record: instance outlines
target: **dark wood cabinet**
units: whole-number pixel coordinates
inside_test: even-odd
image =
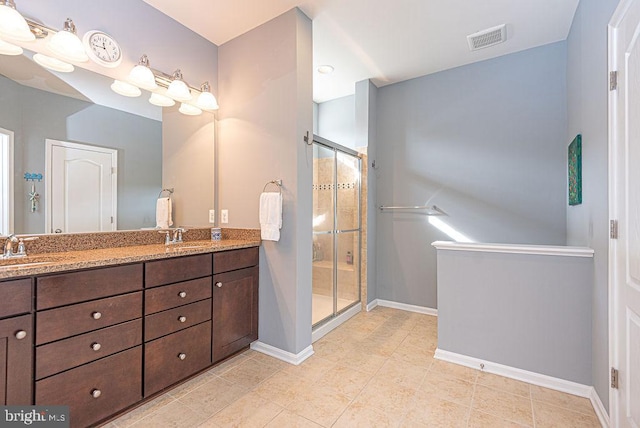
[[[0,405],[66,405],[70,407],[71,427],[82,427],[94,425],[191,376],[246,347],[258,337],[258,247],[170,258],[146,262],[66,272],[0,282],[0,374]]]
[[[28,405],[32,403],[33,342],[32,315],[24,315],[16,317],[0,320],[0,404],[5,405]]]
[[[259,275],[258,266],[252,267],[214,275],[213,300],[213,361],[217,362],[247,346],[258,338],[258,281]]]

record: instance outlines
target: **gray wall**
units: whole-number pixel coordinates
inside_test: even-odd
[[[591,335],[588,327],[591,321],[591,290],[593,258],[511,254],[438,250],[438,348],[488,361],[547,375],[587,385],[591,385]]]
[[[415,205],[436,204],[449,214],[443,221],[478,242],[549,244],[564,245],[566,232],[566,43],[561,42],[379,88],[377,101],[377,203],[383,205]],[[452,239],[430,225],[426,216],[420,214],[378,213],[377,225],[378,253],[377,259],[378,298],[427,307],[436,307],[436,252],[429,244],[434,241]]]
[[[583,154],[583,204],[567,208],[567,240],[569,245],[589,246],[595,250],[592,310],[593,384],[604,405],[608,409],[609,388],[608,311],[608,132],[607,107],[608,103],[607,26],[619,0],[581,0],[567,41],[568,49],[567,77],[568,83],[568,136],[566,144],[578,133],[582,134]]]
[[[355,94],[318,104],[318,128],[317,135],[333,142],[349,148],[355,149],[357,137],[356,130],[356,105]]]
[[[35,182],[37,192],[41,195],[39,209],[31,214],[27,196],[32,184],[23,179],[25,172],[45,174],[45,139],[53,139],[118,149],[118,230],[155,226],[155,201],[161,187],[162,161],[162,126],[160,122],[105,107],[23,86],[0,76],[0,127],[14,131],[14,189],[15,210],[14,233],[45,233],[45,209],[46,199],[44,182]]]
[[[376,274],[377,266],[376,258],[377,246],[376,224],[377,208],[377,199],[376,170],[370,166],[377,156],[377,137],[376,128],[377,88],[370,80],[356,82],[356,92],[354,101],[355,107],[355,146],[366,149],[368,166],[367,189],[367,230],[365,247],[367,255],[367,303],[371,302],[377,298],[377,278]]]
[[[313,128],[312,82],[312,58],[311,21],[297,9],[292,10],[220,46],[219,53],[220,98],[218,152],[217,166],[219,181],[219,209],[229,209],[229,227],[259,227],[259,196],[266,182],[275,179],[283,179],[283,224],[280,241],[264,241],[260,253],[260,300],[259,341],[294,354],[299,353],[311,344],[312,177],[312,148],[303,141],[303,136]]]

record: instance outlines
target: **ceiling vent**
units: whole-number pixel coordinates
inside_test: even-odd
[[[467,38],[470,50],[472,51],[492,46],[506,41],[506,25],[503,24],[498,26],[483,30],[467,36]]]

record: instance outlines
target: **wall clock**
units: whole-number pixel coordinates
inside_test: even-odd
[[[93,61],[102,66],[110,68],[116,68],[122,61],[122,51],[118,42],[111,36],[101,31],[93,30],[84,34],[83,41],[88,55]]]

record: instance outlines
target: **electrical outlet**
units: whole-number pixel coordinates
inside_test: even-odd
[[[223,224],[227,224],[228,222],[228,210],[224,209],[222,210],[221,211],[221,223]]]
[[[209,210],[209,223],[215,223],[215,210],[211,209],[213,210]]]

